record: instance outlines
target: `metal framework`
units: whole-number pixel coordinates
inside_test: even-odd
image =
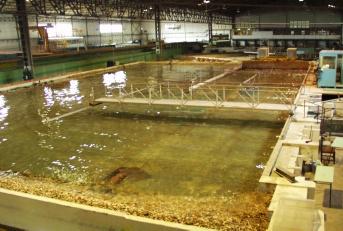
[[[328,134],[329,136],[331,135],[335,135],[342,136],[343,134],[343,111],[342,107],[343,103],[343,99],[342,98],[338,98],[333,100],[323,101],[321,107],[321,113],[320,118],[321,116],[321,121],[320,134],[323,135]]]
[[[23,72],[23,78],[24,80],[28,80],[33,78],[33,61],[31,52],[31,48],[29,32],[28,20],[26,10],[26,3],[25,5],[26,0],[16,0],[17,16],[17,20],[19,28],[21,45],[22,46],[23,58],[23,65],[24,63]]]
[[[209,44],[213,43],[212,42],[213,32],[212,23],[213,25],[213,18],[211,13],[209,13],[208,16],[208,31],[209,35],[208,33],[209,39]]]
[[[38,13],[43,15],[47,13],[46,9],[46,5],[45,1],[47,0],[32,0],[30,1],[32,6]]]
[[[8,0],[0,0],[0,12],[1,12],[7,1]]]
[[[280,109],[290,111],[292,110],[294,106],[293,102],[297,94],[297,89],[291,89],[287,87],[274,87],[253,85],[249,84],[237,85],[215,84],[201,85],[203,86],[193,89],[191,84],[174,83],[165,82],[160,84],[155,83],[149,84],[131,84],[130,86],[122,87],[105,87],[104,94],[96,100],[93,92],[91,99],[91,105],[101,102],[113,102],[154,104],[155,101],[161,103],[164,99],[165,104],[176,104],[180,106],[194,105],[199,104],[199,106],[204,105],[215,107],[230,107],[230,105],[238,105],[239,107],[261,109],[265,108],[269,110],[272,109],[267,105],[271,104]]]
[[[49,2],[55,12],[60,15],[65,15],[66,10],[65,7],[65,1],[63,0],[49,0]]]
[[[155,6],[151,2],[134,0],[133,1],[121,0],[42,0],[31,0],[27,2],[27,14],[50,15],[84,16],[90,17],[123,18],[153,20],[155,16]],[[159,4],[160,14],[160,20],[169,21],[182,21],[198,23],[208,23],[208,11],[206,10],[188,6],[182,6]],[[0,13],[6,13],[15,14],[16,12],[15,4],[14,0],[0,0]],[[230,23],[231,17],[212,12],[212,17],[213,23],[222,24],[226,24]]]
[[[155,23],[155,43],[156,53],[159,57],[160,56],[162,52],[161,35],[161,28],[160,11],[160,7],[159,5],[155,5],[155,17],[154,15]]]
[[[82,8],[83,6],[81,0],[74,0],[72,1],[66,1],[67,4],[72,11],[73,13],[73,15],[78,16],[82,16]],[[89,1],[85,1],[84,4],[84,5],[87,10],[89,9],[89,5],[86,3]],[[90,16],[92,16],[91,14]]]

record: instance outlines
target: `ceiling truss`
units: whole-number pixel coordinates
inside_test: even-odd
[[[65,15],[66,10],[65,7],[66,3],[65,5],[65,0],[49,0],[50,5],[52,6],[52,10],[56,12],[57,14],[61,15]]]
[[[45,1],[47,0],[31,0],[31,4],[32,6],[38,13],[43,15],[47,13],[46,9],[46,5]]]
[[[8,0],[0,0],[0,12],[1,12],[7,1]]]
[[[43,15],[56,15],[79,16],[92,17],[119,18],[142,19],[150,20],[154,19],[154,10],[157,5],[144,1],[135,0],[131,1],[125,0],[29,0],[27,3],[27,8],[28,14]],[[209,11],[187,7],[177,7],[173,5],[168,6],[164,5],[160,5],[160,16],[161,20],[170,21],[181,21],[199,23],[207,23]],[[15,1],[11,0],[0,0],[0,12],[5,13],[16,14],[15,7]],[[227,24],[231,22],[231,17],[223,15],[212,13],[213,17],[213,23],[223,24]]]

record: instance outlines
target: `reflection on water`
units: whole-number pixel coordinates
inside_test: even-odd
[[[54,102],[54,98],[53,89],[52,91],[51,87],[44,87],[44,94],[45,102],[44,106],[48,107],[52,107],[53,106],[55,101]]]
[[[118,71],[114,73],[107,73],[103,74],[103,83],[105,87],[105,92],[106,96],[112,96],[112,90],[117,89],[122,89],[126,87],[127,81],[127,76],[125,71]]]
[[[10,123],[6,122],[6,118],[8,117],[8,113],[9,113],[10,106],[7,105],[7,101],[4,95],[0,95],[0,131],[5,129],[9,124]],[[3,138],[0,132],[0,144],[6,142],[8,139],[4,137]]]
[[[49,86],[45,86],[44,89],[44,95],[45,101],[44,106],[48,108],[54,106],[55,103],[58,103],[60,107],[61,106],[67,107],[71,109],[74,104],[81,104],[84,97],[83,95],[80,95],[79,84],[79,80],[70,80],[69,82],[69,86],[68,88],[64,88],[60,90],[58,89],[53,89]]]
[[[8,113],[10,108],[7,104],[6,106],[7,101],[4,95],[0,95],[0,125],[6,125],[4,124],[3,123],[8,115]],[[5,129],[1,127],[0,129]]]

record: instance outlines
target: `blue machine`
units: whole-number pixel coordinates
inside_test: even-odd
[[[343,69],[342,71],[343,63],[343,50],[322,50],[319,54],[319,70],[318,83],[318,87],[329,87],[333,88],[338,86],[338,85],[342,86],[343,82]]]

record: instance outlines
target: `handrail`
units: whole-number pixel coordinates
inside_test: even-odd
[[[213,85],[215,84],[201,86],[195,90],[193,90],[184,84],[165,82],[167,83],[154,84],[138,83],[120,87],[110,87],[105,90],[105,97],[118,99],[119,102],[123,102],[127,98],[144,98],[149,104],[153,104],[154,100],[161,99],[179,100],[181,105],[190,100],[203,100],[211,102],[217,107],[219,107],[224,103],[236,102],[239,98],[246,103],[252,108],[258,107],[262,102],[267,103],[281,104],[290,106],[290,111],[292,108],[292,103],[297,94],[297,90],[287,87],[280,87],[274,88],[266,86],[248,85]]]
[[[276,87],[295,88],[301,87],[301,83],[272,83],[264,82],[260,82],[258,83],[254,83],[254,86],[262,86],[274,88]],[[172,84],[180,86],[183,85],[186,87],[188,87],[193,83],[190,81],[164,81],[156,84]],[[238,82],[232,81],[228,82],[223,82],[225,83],[219,82],[205,84],[207,85],[226,86],[236,86],[241,84],[244,85],[244,83],[237,81]],[[149,83],[145,82],[136,82],[132,84],[135,85],[146,85]],[[98,86],[105,86],[101,83],[96,83],[94,86],[100,85]],[[193,82],[196,83],[198,82]]]
[[[298,89],[294,86],[289,87],[283,86],[276,86],[278,87],[272,86],[266,86],[258,84],[254,85],[247,85],[227,84],[226,83],[224,84],[218,83],[220,84],[208,84],[200,87],[199,89],[201,88],[206,89],[209,87],[216,87],[221,88],[223,87],[235,89],[239,88],[252,86],[253,87],[257,87],[261,88],[274,90],[277,89],[283,89],[287,90],[298,91]],[[152,85],[157,86],[168,87],[166,86],[173,87],[180,87],[187,88],[191,85],[187,83],[175,83],[171,82],[167,81],[169,82],[165,82],[154,84]],[[127,86],[141,87],[145,87],[150,85],[147,83],[134,83]],[[102,84],[95,84],[97,85],[93,85],[93,87],[98,86],[103,87],[107,87]]]

